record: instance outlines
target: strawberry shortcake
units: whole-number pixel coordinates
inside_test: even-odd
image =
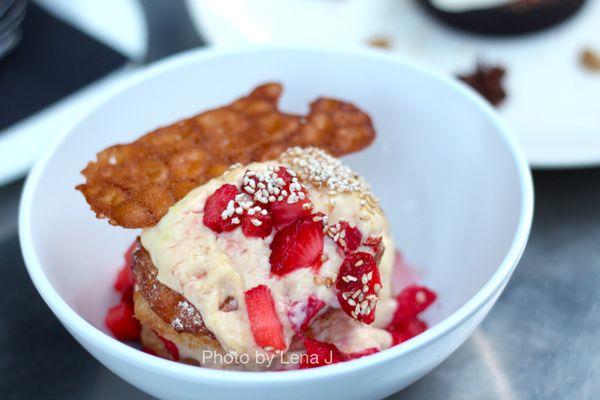
[[[142,344],[150,351],[203,366],[251,370],[284,369],[313,366],[350,359],[380,351],[398,342],[397,332],[399,301],[392,294],[392,269],[394,265],[394,244],[387,221],[366,181],[339,160],[316,148],[290,148],[276,160],[233,166],[220,176],[195,189],[168,210],[156,226],[143,230],[132,263],[136,283],[134,292],[135,314],[142,326]],[[147,298],[157,297],[165,306],[165,300],[155,288],[159,284],[178,296],[170,318],[157,318]],[[421,309],[412,312],[414,317],[432,302],[435,295],[424,288],[417,288],[411,301]],[[425,330],[424,324],[409,329]]]
[[[282,89],[278,83],[267,83],[229,104],[155,130],[130,143],[114,145],[102,151],[82,172],[87,181],[77,186],[97,216],[123,228],[138,229],[139,235],[128,251],[113,288],[120,293],[119,303],[109,309],[104,322],[114,337],[131,343],[156,356],[204,367],[241,370],[283,370],[314,367],[345,361],[375,353],[414,337],[428,328],[419,316],[437,297],[427,288],[404,281],[398,293],[392,289],[392,272],[398,259],[387,221],[367,182],[335,157],[361,150],[374,140],[375,133],[369,116],[351,103],[324,97],[312,102],[307,115],[297,115],[281,112],[277,105]]]

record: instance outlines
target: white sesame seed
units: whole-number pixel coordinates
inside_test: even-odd
[[[300,148],[296,147],[287,150],[282,156],[282,160],[286,161],[292,165],[300,177],[306,181],[310,181],[317,186],[324,183],[329,191],[337,193],[355,191],[368,197],[372,196],[368,185],[365,180],[356,174],[339,160],[316,148]]]
[[[258,227],[262,225],[262,221],[259,220],[255,218],[253,218],[252,217],[251,222],[254,226]]]
[[[355,306],[357,304],[355,300],[351,299],[348,299],[347,301],[350,306]]]
[[[364,261],[362,260],[357,261],[354,265],[357,267],[359,267],[363,265],[364,263]]]

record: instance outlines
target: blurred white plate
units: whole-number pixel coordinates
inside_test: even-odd
[[[57,133],[73,120],[86,113],[112,91],[113,85],[122,79],[127,79],[133,72],[132,68],[125,67],[90,85],[28,118],[0,132],[0,186],[24,175],[31,165],[55,138]],[[140,59],[144,56],[146,47],[146,29],[144,16],[138,0],[109,0],[101,2],[96,0],[80,0],[76,2],[69,0],[37,0],[39,4],[50,12],[131,59]]]
[[[464,33],[448,28],[434,20],[411,0],[187,0],[192,17],[201,33],[209,43],[221,46],[239,45],[243,43],[292,43],[345,44],[365,43],[372,38],[385,38],[390,40],[393,50],[422,61],[451,74],[471,71],[477,59],[504,65],[508,71],[506,85],[509,98],[498,110],[511,126],[525,150],[532,167],[558,168],[600,165],[600,74],[586,71],[579,65],[579,54],[582,48],[589,47],[600,50],[600,0],[590,0],[576,16],[563,24],[541,33],[513,38],[488,38]]]

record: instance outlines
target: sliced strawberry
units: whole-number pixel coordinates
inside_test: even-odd
[[[134,242],[128,249],[125,254],[125,264],[120,270],[118,274],[115,282],[114,287],[118,292],[123,293],[129,289],[133,288],[134,282],[134,275],[132,270],[133,258],[133,253],[137,248],[137,241]]]
[[[236,197],[240,192],[236,186],[229,184],[224,184],[208,197],[204,206],[204,210],[203,223],[210,229],[218,233],[234,230],[239,224],[234,223],[236,218],[239,220],[239,216],[235,213],[227,218],[223,219],[223,212],[227,209],[230,202],[234,202]]]
[[[344,355],[335,345],[312,339],[305,338],[304,341],[304,345],[306,349],[306,354],[301,357],[301,361],[300,368],[304,369],[318,367],[342,362],[346,359]]]
[[[379,291],[381,287],[381,281],[378,269],[374,259],[371,254],[364,252],[356,252],[346,256],[340,268],[338,277],[336,281],[337,295],[342,310],[353,318],[366,324],[371,324],[374,320]]]
[[[125,291],[124,290],[121,296],[121,302],[126,303],[133,305],[133,286],[130,286],[132,287],[128,287]]]
[[[313,295],[309,295],[306,307],[306,316],[303,322],[300,327],[301,332],[305,331],[310,325],[321,309],[325,306],[325,302]]]
[[[115,290],[121,293],[125,292],[129,289],[133,288],[134,284],[134,275],[130,265],[124,265],[118,273],[114,286]]]
[[[281,191],[285,190],[286,195],[284,195],[282,200],[269,203],[269,207],[272,213],[275,226],[279,227],[287,225],[302,217],[311,214],[311,208],[307,206],[310,202],[304,189],[300,187],[297,178],[294,177],[287,168],[281,166],[276,172],[279,178],[280,178],[284,181],[284,185],[281,186]],[[294,201],[288,203],[288,198],[292,192],[296,193]],[[292,191],[290,187],[294,182],[295,180],[295,186]],[[304,197],[300,198],[297,194],[301,192]]]
[[[403,321],[396,325],[392,329],[388,329],[392,336],[393,344],[394,345],[401,343],[410,339],[418,335],[427,330],[427,326],[425,322],[422,321],[416,317]]]
[[[278,350],[285,350],[286,346],[282,325],[278,317],[272,297],[269,288],[264,285],[259,285],[245,292],[245,298],[251,330],[256,343],[263,348],[270,348]]]
[[[303,267],[316,267],[320,266],[323,249],[323,225],[321,221],[313,221],[317,216],[310,215],[302,218],[285,227],[276,233],[270,246],[271,250],[270,260],[271,266],[271,271],[274,275],[281,276]]]
[[[163,344],[166,350],[170,353],[172,360],[177,361],[180,359],[179,352],[177,346],[171,341],[159,336],[159,337]]]
[[[140,338],[141,327],[139,322],[134,315],[133,305],[128,303],[122,302],[108,310],[105,319],[105,324],[114,336],[119,340],[139,340]]]
[[[278,177],[282,178],[284,181],[286,190],[288,190],[294,176],[290,173],[290,170],[283,166],[280,166],[276,173],[277,173]]]
[[[289,318],[293,328],[296,333],[301,334],[308,328],[316,316],[326,303],[312,294],[308,298],[306,302],[298,302],[293,305],[288,312],[288,318]],[[299,322],[300,317],[303,319]],[[300,315],[299,319],[298,315]]]
[[[423,286],[412,285],[407,287],[396,297],[397,307],[390,326],[394,327],[406,321],[414,319],[418,315],[426,309],[436,300],[437,296],[433,291]]]
[[[346,354],[346,358],[349,359],[355,359],[359,358],[379,352],[379,348],[371,347],[373,348],[368,348],[363,350],[359,352]]]
[[[269,207],[274,221],[274,225],[279,227],[287,225],[302,217],[310,214],[312,209],[305,207],[305,204],[310,204],[309,200],[305,198],[290,204],[286,200],[276,201],[269,204]]]
[[[269,236],[273,228],[273,222],[272,218],[270,214],[264,215],[259,212],[251,215],[249,214],[245,214],[242,224],[242,229],[244,234],[248,237],[254,237],[263,238]]]
[[[345,221],[340,222],[340,227],[339,231],[340,235],[336,243],[341,250],[345,253],[352,252],[356,250],[360,245],[362,241],[362,234],[358,228],[354,225],[352,225]]]

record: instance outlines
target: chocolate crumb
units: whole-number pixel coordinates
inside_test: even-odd
[[[238,310],[238,304],[237,300],[233,297],[232,296],[228,296],[219,307],[219,310],[225,312],[229,312]]]
[[[382,49],[390,49],[391,47],[391,42],[388,38],[382,37],[375,37],[368,40],[367,43],[369,46],[376,47]]]
[[[478,61],[475,71],[472,74],[458,75],[458,78],[473,88],[489,101],[492,105],[497,106],[506,98],[506,91],[504,90],[502,81],[506,73],[505,67],[488,65]]]
[[[587,48],[582,51],[580,55],[580,60],[582,65],[587,69],[591,71],[600,72],[600,54],[591,49]]]

